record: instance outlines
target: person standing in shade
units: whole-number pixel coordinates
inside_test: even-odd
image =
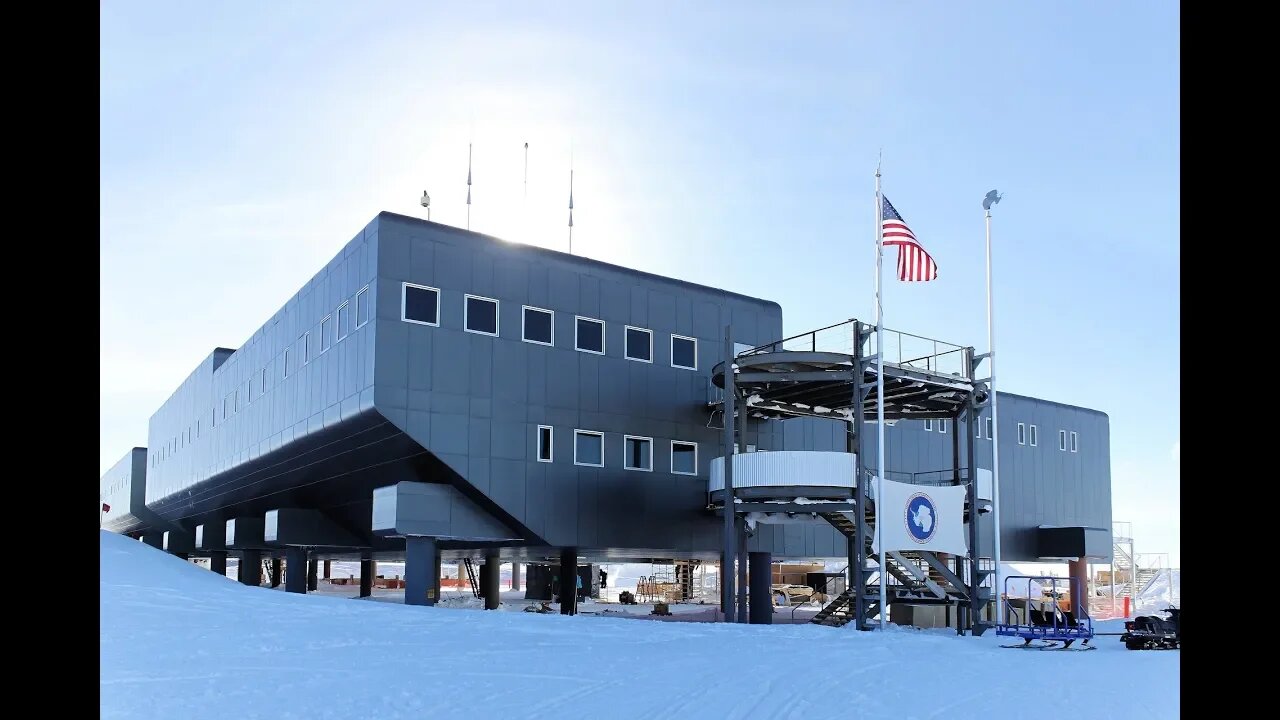
[[[600,582],[600,588],[604,590],[607,586],[607,573],[605,569],[601,568],[599,572]]]

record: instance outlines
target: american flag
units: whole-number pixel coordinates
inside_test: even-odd
[[[918,241],[903,219],[886,197],[882,195],[882,229],[884,246],[898,246],[898,278],[903,281],[929,281],[937,278],[937,266],[933,259]]]

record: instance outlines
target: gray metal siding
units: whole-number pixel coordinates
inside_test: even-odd
[[[373,404],[373,322],[356,329],[355,296],[366,284],[376,312],[376,221],[358,235],[236,351],[218,350],[205,359],[150,419],[148,435],[150,453],[146,494],[148,504],[164,499],[330,425]],[[317,341],[314,357],[304,363],[304,333],[318,334],[321,321],[344,301],[351,302],[349,335],[334,343],[323,354]],[[238,409],[223,415],[224,400],[235,391]],[[283,374],[286,348],[289,353],[289,374]],[[266,391],[262,393],[262,371],[266,371]]]

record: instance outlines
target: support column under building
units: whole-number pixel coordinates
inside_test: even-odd
[[[282,560],[279,556],[271,557],[269,574],[270,576],[270,586],[273,588],[278,587],[282,581]]]
[[[305,594],[307,590],[306,570],[307,566],[307,553],[305,547],[291,546],[286,549],[285,580],[285,588],[287,592]],[[273,568],[278,563],[278,559],[273,559]]]
[[[1068,570],[1070,590],[1071,606],[1077,618],[1086,617],[1089,611],[1088,582],[1088,561],[1084,558],[1068,561]]]
[[[495,610],[499,608],[500,602],[500,560],[496,557],[487,557],[480,569],[480,581],[481,593],[484,599],[484,606],[486,610]]]
[[[439,565],[439,552],[436,539],[432,537],[411,536],[406,538],[405,563],[405,604],[435,606],[438,597],[437,572]]]
[[[143,543],[157,549],[164,550],[164,545],[163,541],[164,537],[163,532],[153,531],[146,531],[142,533],[141,540]]]
[[[312,558],[307,563],[307,591],[316,591],[318,587],[318,560]]]
[[[376,567],[376,562],[369,558],[362,558],[360,561],[360,582],[359,597],[370,597],[372,588],[373,579]]]
[[[576,589],[577,567],[577,548],[566,548],[561,551],[559,574],[560,614],[565,615],[577,615],[577,594]]]
[[[224,551],[214,551],[210,553],[210,571],[220,575],[225,576],[227,571],[227,553]]]
[[[512,562],[511,579],[511,585],[510,589],[517,592],[520,588],[520,562]]]
[[[736,521],[738,535],[736,557],[737,565],[737,604],[736,621],[741,624],[749,623],[748,610],[748,558],[746,525],[745,518]]]
[[[331,560],[323,560],[323,566],[322,570],[323,574],[322,577],[327,580],[331,579]]]
[[[722,454],[724,458],[723,519],[723,547],[720,576],[721,590],[721,608],[726,622],[731,623],[736,621],[735,573],[736,537],[736,505],[733,478],[733,457],[736,440],[734,424],[736,412],[736,392],[732,367],[735,355],[731,324],[725,328],[723,391],[722,396],[723,430]]]
[[[238,580],[243,584],[254,586],[262,585],[262,569],[261,564],[262,554],[261,550],[242,550],[240,553],[238,573]]]
[[[771,586],[772,582],[771,552],[750,552],[748,556],[749,560],[750,584],[750,611],[749,620],[750,624],[772,624],[773,611]]]

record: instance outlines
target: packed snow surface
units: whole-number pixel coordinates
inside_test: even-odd
[[[121,535],[100,533],[100,706],[102,718],[270,718],[274,720],[333,718],[417,718],[458,714],[471,718],[607,717],[611,719],[667,717],[732,718],[1021,718],[1029,713],[1057,716],[1079,707],[1092,718],[1178,717],[1179,651],[1125,651],[1117,637],[1098,637],[1096,652],[1061,653],[999,649],[1012,640],[989,633],[980,638],[960,637],[948,630],[867,632],[807,625],[765,626],[646,622],[617,617],[545,615],[373,602],[323,593],[300,595],[240,584]],[[1103,623],[1100,631],[1120,631],[1118,623]]]

